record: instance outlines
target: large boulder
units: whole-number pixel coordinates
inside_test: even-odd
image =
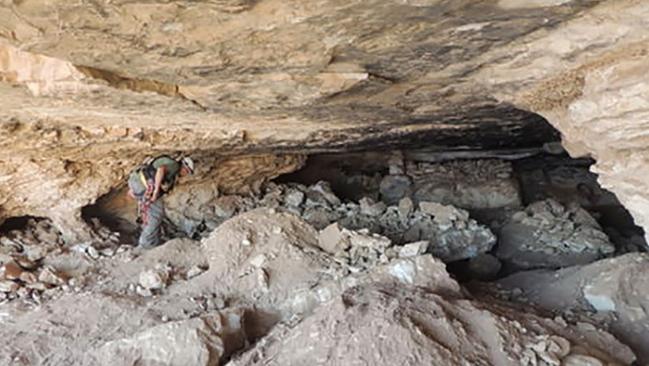
[[[96,361],[99,365],[114,366],[214,366],[219,365],[223,359],[234,351],[243,347],[246,339],[243,323],[243,311],[239,310],[180,321],[172,322],[156,326],[126,338],[108,342],[97,350]]]

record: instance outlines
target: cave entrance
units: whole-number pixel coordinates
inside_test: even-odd
[[[351,230],[365,230],[388,237],[398,248],[406,244],[429,241],[428,252],[445,261],[459,280],[492,280],[518,271],[532,269],[555,269],[585,263],[631,251],[645,251],[644,231],[634,224],[631,216],[613,194],[600,187],[590,168],[594,161],[588,158],[572,159],[561,147],[558,132],[539,116],[518,111],[512,123],[489,122],[470,134],[444,132],[442,137],[432,137],[431,131],[405,136],[399,142],[379,143],[374,147],[352,146],[345,152],[310,154],[303,169],[279,177],[260,186],[255,184],[246,194],[222,195],[222,188],[204,181],[200,184],[180,184],[165,200],[167,239],[182,236],[198,239],[206,236],[223,222],[236,215],[260,207],[274,208],[297,215],[320,231],[334,223]],[[125,188],[119,187],[83,209],[83,217],[89,221],[97,221],[121,234],[123,243],[135,243],[137,232],[135,203],[127,197]],[[426,137],[437,139],[427,143]]]
[[[23,250],[25,245],[31,246],[63,245],[63,239],[61,234],[52,224],[51,220],[42,217],[32,216],[19,216],[6,219],[0,226],[0,246],[7,246],[19,252]]]
[[[4,235],[14,230],[21,230],[26,228],[30,220],[40,219],[32,216],[20,216],[16,217],[7,218],[0,226],[0,234]]]
[[[103,226],[114,232],[118,233],[122,243],[127,244],[133,244],[137,243],[136,237],[138,228],[136,223],[137,209],[135,203],[126,195],[126,188],[121,187],[112,190],[108,193],[100,197],[94,204],[88,205],[82,208],[82,218],[93,227]]]

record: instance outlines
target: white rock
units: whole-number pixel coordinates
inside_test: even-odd
[[[383,202],[376,202],[366,197],[359,201],[361,213],[365,215],[372,216],[378,216],[382,215],[385,211],[387,207]]]
[[[414,204],[412,200],[408,197],[405,197],[400,200],[399,201],[398,206],[398,210],[399,214],[402,218],[406,218],[411,214],[414,209]]]
[[[13,281],[5,280],[0,280],[0,292],[6,293],[10,292],[14,292],[18,290],[21,286],[19,284]]]
[[[90,246],[89,246],[86,251],[86,252],[90,258],[95,259],[95,260],[99,258],[99,252],[94,247]]]
[[[411,257],[420,255],[425,253],[429,245],[429,241],[417,241],[419,242],[410,243],[403,246],[399,249],[399,257],[403,258],[406,257]]]
[[[260,268],[266,261],[266,257],[264,254],[260,254],[251,259],[249,263],[253,266],[257,268]]]
[[[49,267],[44,267],[39,274],[38,279],[41,282],[45,284],[59,286],[65,284],[64,280],[53,268]]]
[[[298,190],[296,190],[289,192],[284,198],[284,202],[288,205],[294,207],[300,206],[303,202],[305,197],[304,193]]]
[[[344,234],[338,223],[333,223],[321,231],[319,235],[318,242],[320,248],[329,253],[334,254],[338,252],[343,251],[349,248],[350,244],[348,236]]]
[[[591,356],[583,355],[569,355],[562,360],[562,366],[604,366],[604,363],[598,359]]]
[[[155,269],[152,269],[141,272],[139,276],[139,284],[145,289],[152,290],[156,290],[165,288],[169,279],[169,275],[167,271]]]
[[[149,289],[143,288],[142,286],[138,285],[135,290],[137,294],[144,297],[148,297],[153,296],[153,292]]]

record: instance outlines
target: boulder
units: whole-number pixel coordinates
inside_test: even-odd
[[[412,191],[412,181],[407,175],[386,175],[380,183],[380,192],[382,201],[390,205],[397,204],[399,200],[410,195]]]
[[[220,364],[224,357],[243,347],[245,343],[245,334],[243,322],[243,311],[239,310],[219,313],[181,321],[171,322],[156,326],[126,338],[108,342],[99,348],[96,352],[96,357],[100,365],[141,366],[147,365],[154,366],[215,366]]]

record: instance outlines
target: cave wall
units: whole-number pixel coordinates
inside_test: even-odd
[[[446,149],[522,147],[537,146],[553,138],[555,132],[544,123],[543,116],[562,133],[564,143],[573,156],[593,155],[602,185],[616,193],[641,225],[648,225],[644,131],[647,91],[648,3],[633,0],[581,1],[534,0],[445,1],[441,0],[386,1],[302,1],[258,0],[111,2],[22,0],[0,2],[0,219],[23,215],[51,217],[68,237],[81,237],[80,208],[124,183],[125,172],[147,155],[159,152],[181,152],[240,162],[243,155],[262,155],[286,160],[270,169],[233,169],[221,175],[234,187],[296,168],[303,154],[404,146]]]

